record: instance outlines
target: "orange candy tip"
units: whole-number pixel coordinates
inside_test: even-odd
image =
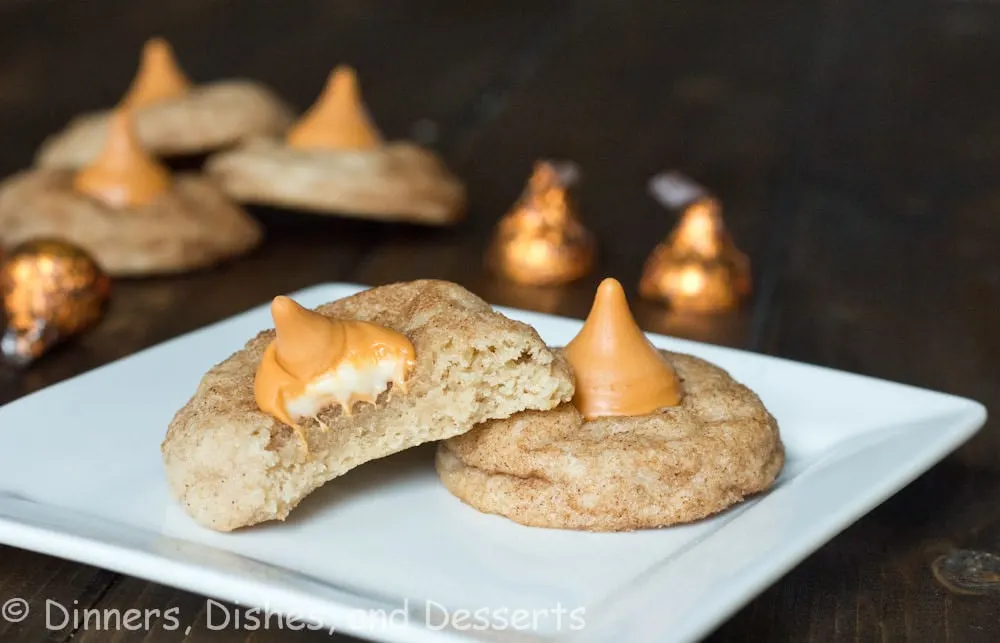
[[[104,147],[97,157],[74,176],[73,185],[76,190],[115,208],[137,207],[150,203],[169,188],[171,181],[170,171],[146,152],[141,145],[135,132],[131,112],[128,108],[120,108],[111,115]]]
[[[290,298],[284,295],[273,297],[270,307],[273,320],[277,322],[279,319],[283,319],[299,311],[308,312],[306,309]]]
[[[335,89],[342,87],[350,91],[357,91],[357,75],[356,71],[352,66],[346,65],[337,65],[331,72],[328,77],[327,84],[330,89]]]
[[[603,302],[613,299],[620,300],[627,303],[627,298],[625,294],[624,289],[619,281],[613,278],[604,278],[599,285],[595,298],[596,302]]]
[[[331,71],[322,92],[315,102],[288,132],[286,142],[291,147],[305,149],[357,150],[377,148],[383,144],[382,136],[372,121],[361,98],[356,72],[351,66],[341,65]]]
[[[574,370],[577,381],[577,389],[573,401],[586,419],[611,416],[632,416],[649,414],[659,409],[677,405],[681,396],[679,379],[669,362],[649,341],[633,319],[622,284],[613,278],[605,278],[598,287],[592,308],[580,332],[564,349],[564,353]]]
[[[146,41],[143,47],[138,70],[127,93],[122,100],[122,105],[135,108],[145,107],[156,103],[185,95],[191,87],[191,82],[179,65],[169,42],[161,37],[153,37]]]

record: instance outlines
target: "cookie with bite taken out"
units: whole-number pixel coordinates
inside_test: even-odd
[[[457,436],[479,424],[527,410],[549,410],[571,399],[575,387],[565,360],[549,350],[533,328],[505,317],[466,289],[446,281],[424,280],[380,286],[308,311],[284,296],[273,300],[271,310],[275,328],[260,332],[245,347],[209,370],[190,399],[174,416],[162,446],[165,469],[173,495],[196,522],[222,532],[285,518],[312,491],[364,463],[425,443]]]

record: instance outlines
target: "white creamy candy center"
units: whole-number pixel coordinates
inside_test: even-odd
[[[286,409],[289,415],[295,419],[314,417],[324,410],[335,405],[341,405],[347,412],[356,400],[373,401],[388,388],[390,382],[403,380],[401,375],[404,371],[404,359],[399,357],[382,359],[373,365],[359,369],[354,364],[346,362],[309,383],[302,394],[286,401]]]

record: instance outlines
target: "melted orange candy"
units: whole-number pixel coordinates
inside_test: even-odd
[[[111,116],[105,145],[98,157],[89,165],[77,172],[73,179],[73,188],[79,192],[101,201],[113,208],[123,208],[140,206],[148,203],[169,189],[171,181],[170,171],[146,153],[138,143],[128,109],[119,109]]]
[[[122,101],[122,105],[133,108],[144,107],[155,103],[185,95],[191,87],[191,83],[179,66],[175,58],[171,47],[167,41],[161,38],[152,38],[144,44],[138,71],[128,91]]]
[[[316,102],[289,131],[286,139],[289,146],[302,149],[328,149],[339,150],[376,148],[383,144],[381,135],[372,122],[360,97],[355,71],[351,67],[342,66],[336,68],[331,74],[324,90]]]
[[[581,331],[564,349],[564,353],[574,370],[577,382],[573,402],[587,420],[607,416],[632,416],[648,414],[661,408],[677,405],[681,397],[679,380],[671,365],[644,335],[631,314],[623,288],[619,282],[609,278],[600,284],[590,313]]]
[[[272,301],[271,312],[275,325],[276,337],[266,349],[255,376],[254,387],[255,400],[260,409],[303,434],[288,409],[288,404],[307,393],[308,386],[347,364],[360,373],[376,367],[381,360],[398,359],[399,367],[391,379],[394,390],[406,391],[406,379],[415,365],[415,348],[403,334],[368,322],[331,319],[302,307],[288,297],[279,296]],[[374,403],[376,398],[369,393],[351,391],[347,400],[340,402],[331,399],[324,407],[339,403],[345,414],[349,414],[354,403],[359,401]]]

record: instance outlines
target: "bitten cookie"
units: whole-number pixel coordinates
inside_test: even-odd
[[[176,498],[197,523],[222,532],[271,520],[283,520],[305,496],[323,484],[364,463],[423,443],[457,436],[481,422],[506,417],[523,410],[553,409],[573,396],[573,380],[566,362],[549,350],[531,327],[504,317],[475,295],[453,283],[427,280],[378,287],[317,308],[316,314],[335,323],[371,323],[412,345],[413,367],[402,392],[393,384],[370,401],[310,408],[299,400],[272,395],[275,373],[290,377],[273,361],[276,350],[288,370],[302,373],[287,343],[298,340],[279,329],[277,345],[275,330],[264,331],[205,375],[193,397],[174,417],[162,447],[167,479]],[[316,386],[341,397],[347,380],[356,391],[375,394],[368,371],[350,368],[348,378]],[[295,427],[260,409],[254,389],[268,401],[284,399],[289,413],[294,407],[304,415]],[[286,301],[272,314],[293,314]],[[307,341],[319,332],[306,329],[300,335]],[[358,356],[368,349],[353,347],[346,353]],[[368,331],[346,329],[342,332],[359,336]],[[308,347],[300,347],[297,354],[308,358]],[[303,322],[313,326],[316,317]],[[266,362],[265,377],[259,373]]]
[[[293,121],[293,112],[275,93],[259,82],[241,78],[193,85],[178,65],[167,42],[158,37],[146,42],[137,76],[121,104],[134,112],[137,134],[143,147],[158,157],[200,154],[232,146],[254,137],[282,134]],[[36,155],[36,166],[75,169],[87,164],[98,155],[107,136],[112,109],[77,116],[61,131],[45,139]]]

